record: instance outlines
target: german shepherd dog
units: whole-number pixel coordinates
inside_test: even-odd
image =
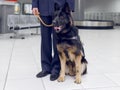
[[[71,76],[75,76],[75,83],[79,84],[80,82],[81,84],[81,75],[86,74],[87,72],[87,60],[85,58],[84,50],[78,34],[78,29],[73,24],[73,20],[71,14],[71,13],[68,3],[64,3],[66,4],[61,8],[58,4],[55,4],[55,12],[53,20],[53,25],[55,32],[57,40],[57,48],[60,60],[61,67],[60,74],[58,78],[59,83],[60,82],[63,82],[65,79],[65,74],[67,74]]]

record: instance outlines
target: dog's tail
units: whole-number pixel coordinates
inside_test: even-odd
[[[82,70],[81,74],[83,75],[87,73],[87,65],[88,63],[85,57],[85,54],[83,44],[81,48],[82,54],[82,58],[81,62],[82,66]]]
[[[87,73],[87,65],[88,63],[84,56],[83,56],[81,61],[82,67],[81,75],[82,74],[83,75]]]
[[[83,45],[81,45],[81,49],[83,56],[84,58],[85,56],[85,54]]]

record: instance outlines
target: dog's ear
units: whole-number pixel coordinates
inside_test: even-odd
[[[60,10],[60,7],[58,3],[55,3],[54,6],[54,10],[56,11]]]
[[[62,10],[62,11],[68,13],[66,14],[70,14],[70,8],[68,3],[66,2],[63,7]]]

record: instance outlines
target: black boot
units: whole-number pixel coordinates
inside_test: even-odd
[[[51,73],[46,71],[43,71],[39,72],[36,76],[37,78],[41,78],[46,76]]]
[[[57,79],[58,79],[59,75],[60,74],[51,74],[50,76],[50,80],[53,81]]]

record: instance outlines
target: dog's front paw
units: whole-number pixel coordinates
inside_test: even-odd
[[[79,78],[74,81],[76,84],[80,84],[81,83],[81,79]]]
[[[63,79],[65,78],[60,76],[57,81],[60,82],[64,82],[65,79]]]

